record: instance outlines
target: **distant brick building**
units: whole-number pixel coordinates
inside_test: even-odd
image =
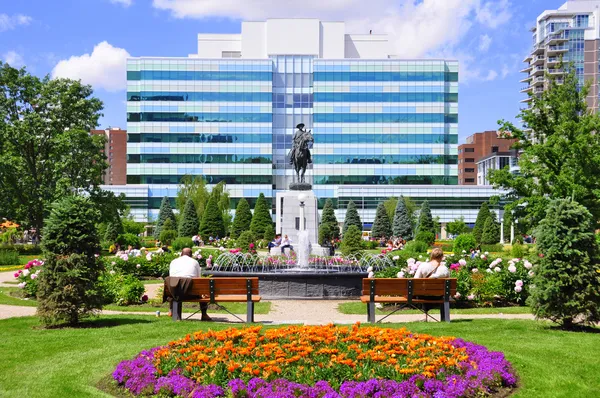
[[[459,185],[487,185],[487,176],[480,178],[478,183],[478,162],[485,158],[489,158],[501,153],[512,158],[516,158],[516,151],[509,150],[516,140],[512,139],[502,139],[497,137],[497,131],[484,131],[486,132],[476,133],[468,137],[465,144],[459,145],[458,150],[458,181]],[[514,160],[510,159],[508,164],[511,165]],[[499,162],[498,164],[505,164]]]
[[[127,131],[117,127],[113,127],[102,130],[92,130],[90,134],[97,135],[103,135],[106,137],[106,141],[104,151],[109,166],[106,170],[103,179],[105,185],[125,185],[127,178]]]

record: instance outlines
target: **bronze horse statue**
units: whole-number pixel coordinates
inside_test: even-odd
[[[298,129],[293,138],[293,146],[290,155],[290,164],[293,164],[296,172],[297,182],[305,183],[305,174],[308,164],[312,162],[309,145],[314,143],[314,139],[311,133],[311,130],[308,131],[304,129],[304,124],[300,123],[297,127]]]

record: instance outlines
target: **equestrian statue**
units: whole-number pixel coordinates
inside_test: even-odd
[[[294,135],[293,140],[293,146],[290,152],[290,164],[294,165],[294,168],[296,172],[297,182],[302,183],[306,182],[304,177],[308,163],[312,163],[311,154],[309,149],[314,142],[314,140],[310,130],[305,130],[305,124],[301,123],[297,125],[297,130]]]

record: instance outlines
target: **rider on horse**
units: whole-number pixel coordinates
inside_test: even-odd
[[[297,130],[294,135],[293,140],[293,146],[292,150],[290,154],[290,164],[295,164],[296,159],[299,157],[300,151],[306,150],[307,159],[308,164],[312,163],[311,153],[307,149],[307,144],[308,140],[306,136],[308,134],[310,137],[310,131],[306,131],[304,128],[305,126],[304,122],[297,125]]]

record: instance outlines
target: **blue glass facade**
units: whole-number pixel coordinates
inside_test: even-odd
[[[294,175],[287,158],[296,124],[303,123],[314,133],[313,164],[308,174],[320,199],[337,198],[336,189],[348,185],[381,185],[383,198],[388,185],[429,185],[457,183],[458,100],[458,63],[447,61],[363,60],[359,59],[326,60],[304,55],[277,55],[262,60],[177,58],[138,58],[128,60],[127,112],[128,122],[128,184],[149,184],[150,219],[155,216],[162,196],[176,196],[178,181],[186,174],[203,175],[211,185],[224,180],[235,204],[241,196],[253,201],[261,193],[273,199],[277,190],[286,190]]]

